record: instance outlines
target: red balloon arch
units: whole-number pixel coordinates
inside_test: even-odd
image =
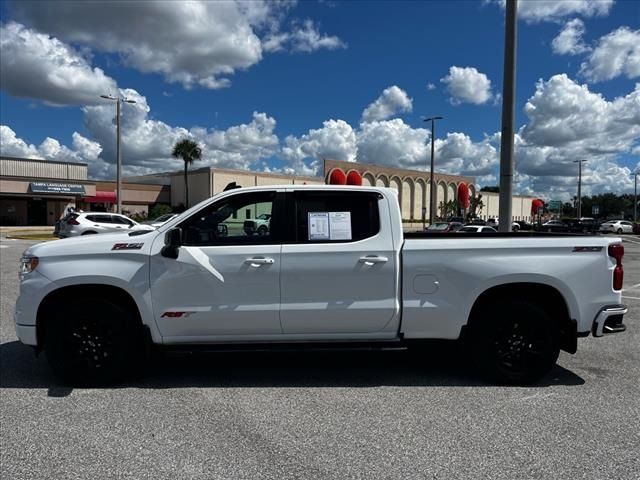
[[[540,199],[535,199],[532,201],[531,208],[531,214],[534,215],[538,214],[538,210],[543,207],[544,207],[544,201]]]
[[[469,188],[465,183],[458,184],[458,202],[461,208],[465,209],[469,208],[470,203]]]
[[[332,170],[329,176],[329,184],[332,185],[345,185],[347,182],[347,177],[344,172],[344,171],[338,168],[337,168],[333,170]]]
[[[353,171],[348,172],[347,176],[346,177],[346,184],[349,185],[361,186],[362,184],[362,178],[360,174],[356,171],[351,170]]]

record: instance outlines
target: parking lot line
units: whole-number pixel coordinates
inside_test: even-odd
[[[640,300],[640,297],[623,296],[622,296],[622,298],[629,299]]]

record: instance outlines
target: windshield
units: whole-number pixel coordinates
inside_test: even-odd
[[[431,225],[426,229],[428,230],[446,230],[449,224],[447,223],[436,223],[432,225]]]
[[[467,226],[468,227],[464,227],[459,230],[461,232],[476,232],[479,230],[475,227]]]

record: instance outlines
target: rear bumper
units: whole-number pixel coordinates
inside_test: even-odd
[[[623,305],[611,305],[602,308],[593,321],[592,330],[593,337],[600,337],[609,334],[622,332],[626,330],[626,326],[623,323],[623,317],[628,311],[627,307]]]

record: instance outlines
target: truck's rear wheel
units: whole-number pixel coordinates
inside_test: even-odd
[[[105,299],[88,298],[83,300],[73,299],[58,305],[46,323],[44,347],[48,361],[54,373],[66,382],[77,384],[103,384],[112,382],[123,377],[126,369],[130,369],[131,363],[142,349],[138,325],[132,313]]]
[[[471,348],[473,360],[485,377],[493,381],[511,384],[527,384],[537,381],[550,371],[556,362],[560,351],[560,338],[558,324],[548,311],[529,300],[507,300],[501,305],[495,305],[490,310],[486,309],[478,313],[482,317],[473,319],[471,330]]]

